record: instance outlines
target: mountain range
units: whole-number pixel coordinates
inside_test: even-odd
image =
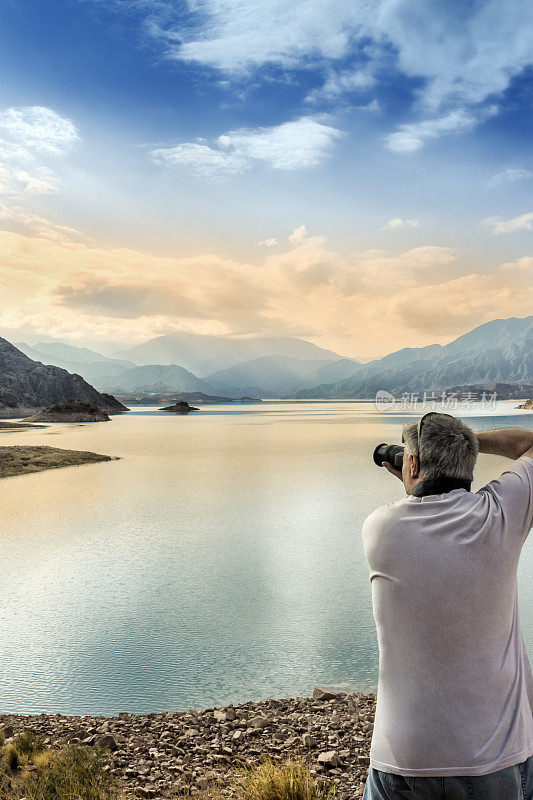
[[[525,318],[513,318],[488,322],[461,336],[445,346],[431,345],[427,347],[402,349],[380,359],[361,366],[349,377],[339,381],[318,385],[310,392],[306,391],[295,393],[295,397],[318,398],[372,398],[381,388],[396,396],[406,393],[440,392],[452,386],[471,384],[486,386],[496,383],[529,384],[533,383],[533,316]]]
[[[135,366],[133,362],[123,359],[110,358],[87,348],[80,348],[60,342],[43,341],[36,343],[32,346],[24,342],[17,342],[16,347],[33,360],[63,368],[72,373],[80,374],[88,381],[95,384],[99,384],[121,374],[126,370]]]
[[[33,340],[31,345],[25,342],[18,342],[16,346],[32,359],[59,366],[82,376],[99,390],[121,394],[133,394],[187,392],[201,392],[208,395],[221,394],[236,398],[249,394],[264,397],[278,397],[307,388],[311,389],[322,382],[339,380],[350,375],[360,363],[301,339],[276,337],[257,337],[246,339],[178,333],[158,337],[120,352],[113,358],[87,348],[77,348],[59,341]]]
[[[122,395],[141,395],[198,392],[235,398],[245,395],[265,398],[280,397],[313,398],[372,398],[380,388],[399,396],[403,393],[439,392],[453,386],[469,385],[488,386],[496,383],[533,384],[533,317],[497,320],[481,325],[444,346],[435,344],[419,348],[405,348],[365,364],[346,358],[301,339],[276,337],[231,338],[182,333],[159,336],[127,349],[115,350],[112,357],[87,348],[79,348],[60,341],[32,339],[32,345],[22,342],[17,345],[29,358],[66,369],[93,384],[97,390]]]
[[[201,378],[207,378],[211,373],[265,356],[279,356],[310,361],[338,360],[340,356],[332,351],[321,348],[303,339],[282,337],[259,337],[237,338],[201,335],[188,333],[173,333],[154,338],[124,350],[118,356],[134,362],[138,365],[179,365]]]

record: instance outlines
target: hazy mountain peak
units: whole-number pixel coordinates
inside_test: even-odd
[[[304,360],[337,360],[342,357],[332,351],[325,349],[305,340],[292,337],[224,337],[178,332],[159,336],[123,351],[122,356],[142,365],[158,363],[166,365],[179,364],[199,377],[205,377],[214,372],[234,366],[240,363],[264,356],[281,356]]]
[[[533,334],[533,316],[521,318],[496,319],[478,326],[449,343],[444,349],[450,352],[461,352],[472,349],[487,349],[503,347],[516,342],[521,338]]]

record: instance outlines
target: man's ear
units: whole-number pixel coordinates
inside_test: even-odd
[[[409,463],[410,477],[413,479],[419,476],[420,469],[419,464],[419,460],[417,455],[411,454],[409,458],[410,459]]]

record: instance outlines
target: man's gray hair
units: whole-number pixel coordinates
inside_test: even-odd
[[[438,478],[453,478],[471,481],[478,452],[478,444],[477,437],[471,429],[457,418],[442,414],[436,414],[425,419],[422,425],[420,452],[417,434],[417,424],[411,423],[403,427],[403,433],[406,455],[413,454],[419,456],[420,470],[420,475],[423,479],[430,480]]]

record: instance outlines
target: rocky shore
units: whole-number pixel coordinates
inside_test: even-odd
[[[0,714],[0,728],[8,738],[23,731],[31,731],[44,739],[46,744],[59,747],[73,740],[90,746],[100,745],[111,749],[113,762],[112,770],[124,787],[125,797],[164,800],[186,794],[201,797],[208,789],[216,787],[223,794],[231,795],[240,768],[256,764],[265,758],[283,760],[290,756],[303,757],[308,763],[312,773],[334,785],[339,800],[351,800],[362,796],[369,763],[369,751],[375,708],[375,695],[337,693],[328,689],[315,689],[312,697],[252,702],[198,711],[153,713],[142,715],[122,713],[116,717],[43,715],[35,716]]]

